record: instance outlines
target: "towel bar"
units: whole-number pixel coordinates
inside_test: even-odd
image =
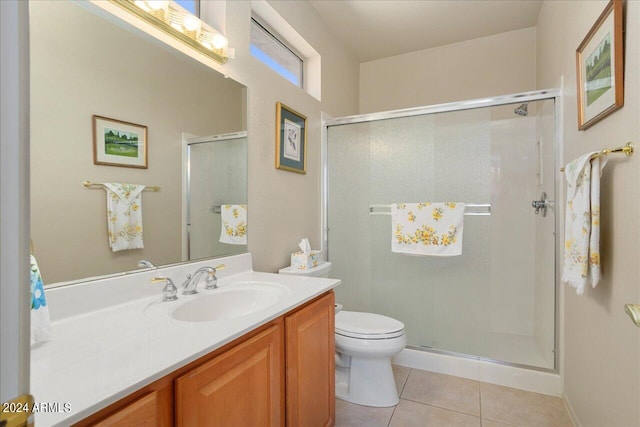
[[[83,180],[82,185],[87,188],[104,188],[103,184],[99,183],[93,183],[89,181],[84,181]],[[156,192],[160,191],[160,187],[158,186],[145,186],[145,189],[142,191],[149,191]]]
[[[465,203],[465,216],[487,216],[491,215],[491,204],[487,204]],[[386,204],[374,204],[369,206],[369,215],[391,215],[390,209],[392,205]],[[468,210],[468,208],[485,208],[485,211],[480,211]]]
[[[627,142],[624,146],[618,147],[611,149],[607,148],[603,149],[599,152],[593,155],[591,158],[592,159],[599,157],[607,156],[607,155],[615,153],[624,153],[627,157],[631,157],[634,153],[634,146],[632,142]],[[563,172],[565,171],[565,167],[561,167],[560,171]]]

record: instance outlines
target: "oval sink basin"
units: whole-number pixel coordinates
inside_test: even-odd
[[[190,322],[202,322],[232,319],[251,314],[269,307],[279,302],[289,291],[287,287],[273,282],[250,282],[237,282],[206,293],[201,293],[194,298],[179,305],[168,313],[170,317],[176,320]]]

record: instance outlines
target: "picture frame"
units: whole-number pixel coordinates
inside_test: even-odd
[[[276,168],[294,172],[302,174],[306,174],[306,137],[307,133],[306,120],[305,116],[281,103],[277,101],[276,106]]]
[[[148,169],[148,151],[147,126],[137,124],[101,116],[93,115],[93,147],[94,165],[101,165],[138,168]]]
[[[584,130],[596,123],[624,105],[624,61],[623,54],[624,50],[623,29],[623,0],[611,0],[576,50],[578,118],[578,130]]]

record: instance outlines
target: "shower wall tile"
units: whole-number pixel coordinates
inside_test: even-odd
[[[342,285],[336,289],[336,301],[345,305],[345,309],[357,311],[368,311],[371,307],[371,252],[369,222],[369,204],[370,194],[369,176],[371,164],[370,158],[369,123],[362,123],[354,125],[333,127],[329,129],[328,161],[332,172],[329,176],[329,199],[328,222],[330,227],[328,251],[330,259],[334,260],[331,276],[342,279]]]
[[[492,231],[491,254],[491,332],[505,334],[533,336],[535,257],[534,259],[535,233],[534,213],[530,202],[535,199],[536,166],[535,145],[535,117],[523,117],[512,115],[513,118],[493,121],[491,127]]]

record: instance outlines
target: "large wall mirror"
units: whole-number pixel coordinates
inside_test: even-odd
[[[216,136],[245,131],[246,87],[111,17],[101,16],[81,2],[61,1],[30,1],[31,106],[31,234],[33,249],[46,284],[56,284],[138,269],[138,260],[147,259],[159,266],[190,260],[184,242],[186,188],[183,177],[185,173],[183,159],[187,143],[185,138]],[[160,187],[160,192],[143,191],[141,204],[144,248],[118,251],[111,251],[108,241],[106,192],[101,185],[85,188],[82,181],[97,183],[129,183]],[[148,165],[147,169],[94,164],[93,115],[147,127]],[[218,145],[205,155],[213,158],[201,163],[215,180],[222,172],[234,188],[225,188],[223,195],[213,194],[217,187],[204,185],[200,190],[209,199],[200,203],[209,213],[205,220],[220,221],[222,216],[211,207],[227,203],[246,204],[246,138]],[[210,251],[199,250],[191,259],[218,256],[246,251],[246,244],[210,244]],[[209,239],[218,240],[219,236],[210,235]]]

